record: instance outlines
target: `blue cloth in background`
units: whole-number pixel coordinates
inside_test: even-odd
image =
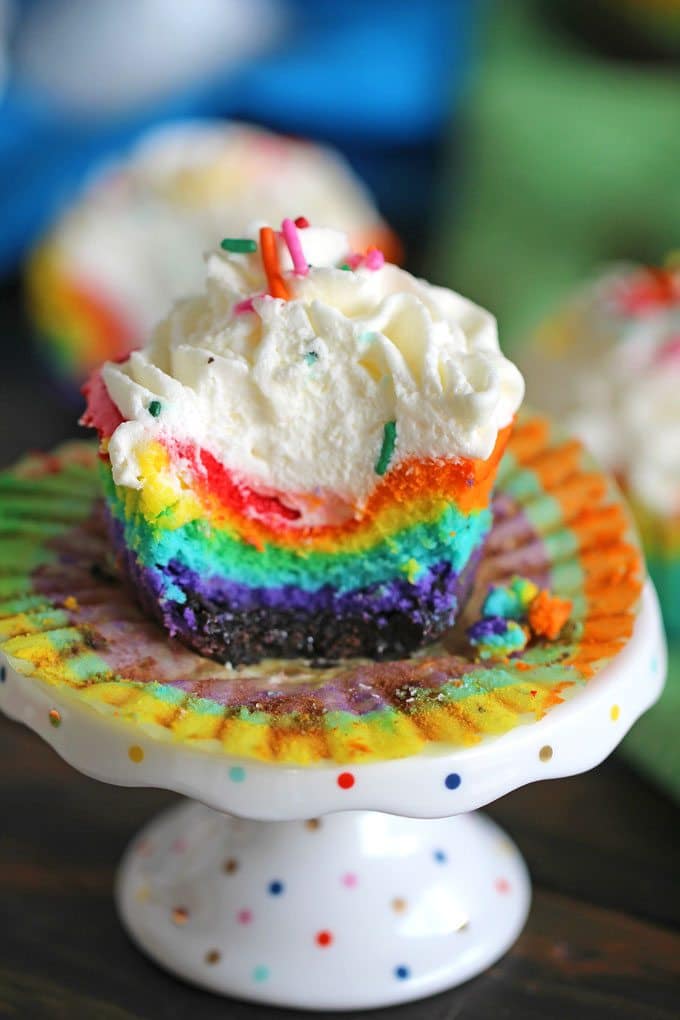
[[[11,270],[58,211],[74,197],[89,171],[104,159],[121,153],[150,126],[181,117],[222,116],[253,121],[283,132],[304,135],[338,145],[374,191],[385,215],[407,223],[409,202],[415,209],[432,170],[430,158],[423,158],[455,104],[464,83],[472,49],[473,0],[419,0],[418,4],[393,0],[314,0],[285,0],[291,25],[278,47],[225,74],[219,74],[128,115],[96,120],[65,115],[48,98],[11,79],[0,101],[0,206],[3,212],[3,228],[0,234],[0,272]],[[416,153],[409,171],[408,154]]]

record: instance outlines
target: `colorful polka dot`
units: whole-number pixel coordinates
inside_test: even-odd
[[[400,965],[395,968],[394,973],[396,978],[400,980],[407,980],[410,976],[410,969],[404,965]]]
[[[355,778],[353,774],[348,772],[343,772],[338,776],[337,781],[338,786],[342,789],[345,790],[352,788],[355,783]]]
[[[506,878],[500,877],[495,882],[495,887],[497,892],[503,895],[509,893],[510,889],[510,884]]]
[[[330,946],[333,941],[333,937],[332,933],[326,930],[322,930],[316,934],[315,939],[317,945],[322,948],[326,948]]]
[[[132,745],[128,750],[128,756],[131,761],[136,764],[141,763],[144,759],[144,751],[140,746],[136,745]]]
[[[243,909],[238,911],[237,916],[237,922],[241,925],[247,925],[251,923],[253,919],[253,912],[249,909]]]
[[[236,783],[240,783],[244,781],[246,777],[246,770],[241,766],[232,766],[229,770],[229,777],[231,781]]]
[[[205,962],[210,965],[215,965],[220,961],[221,957],[221,953],[216,949],[212,949],[207,952],[205,956]]]
[[[553,756],[553,748],[549,745],[544,745],[539,752],[539,757],[542,762],[547,762],[551,760]]]
[[[234,874],[238,869],[238,861],[233,858],[229,858],[224,862],[223,867],[223,871],[227,874]]]
[[[317,831],[321,826],[321,819],[309,819],[305,821],[305,828],[311,831]]]
[[[172,920],[174,924],[180,926],[186,924],[189,918],[189,911],[184,907],[175,907],[172,912]]]
[[[440,864],[446,863],[447,859],[446,853],[442,849],[438,849],[433,852],[434,860],[438,863],[442,863]]]
[[[358,876],[354,873],[345,873],[341,878],[341,882],[344,887],[349,888],[355,888],[358,884]]]
[[[52,727],[57,728],[61,725],[62,720],[61,713],[56,709],[51,709],[48,714],[49,721]]]
[[[269,979],[270,973],[269,968],[263,965],[259,965],[254,968],[253,973],[253,979],[256,983],[260,983],[264,982]]]
[[[620,715],[620,707],[617,703],[611,706],[610,713],[610,717],[613,722],[615,722],[619,719]]]
[[[406,900],[400,897],[395,897],[391,902],[391,908],[397,913],[402,913],[406,911],[408,905]]]
[[[0,666],[0,683],[4,683],[6,681],[7,673],[6,668],[3,664],[3,666]]]
[[[272,895],[276,896],[281,895],[284,891],[284,883],[278,880],[273,880],[275,881],[270,882],[268,888],[268,892]]]
[[[457,773],[451,773],[446,776],[445,780],[445,784],[446,788],[450,790],[454,790],[458,788],[461,784],[461,776]]]

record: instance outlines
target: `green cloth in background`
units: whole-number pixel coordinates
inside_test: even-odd
[[[550,4],[528,0],[492,5],[487,21],[477,73],[468,98],[467,115],[455,138],[456,159],[462,166],[461,183],[453,190],[444,176],[437,221],[440,225],[427,269],[430,277],[465,294],[497,314],[503,346],[510,352],[532,326],[578,283],[604,261],[623,258],[659,263],[668,251],[680,247],[680,75],[668,65],[626,62],[596,53],[586,42],[546,18]]]
[[[462,165],[462,184],[454,192],[444,175],[438,219],[439,228],[427,268],[430,278],[460,291],[497,314],[502,344],[511,354],[534,325],[580,282],[606,261],[623,258],[659,263],[668,251],[680,248],[680,77],[669,65],[627,62],[599,53],[547,14],[550,4],[525,0],[492,6],[477,73],[469,95],[465,125],[455,136],[456,161]],[[671,655],[670,676],[662,699],[635,727],[622,746],[628,758],[680,800],[680,646]]]

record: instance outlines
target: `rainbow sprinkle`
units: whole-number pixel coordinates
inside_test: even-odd
[[[308,274],[309,268],[305,258],[296,226],[291,219],[287,218],[282,221],[282,233],[292,259],[295,273],[303,276]]]
[[[224,250],[232,253],[251,254],[257,252],[257,244],[254,240],[246,238],[226,238],[221,241],[220,247]]]
[[[285,300],[289,300],[290,296],[281,272],[275,235],[273,230],[269,227],[261,227],[260,232],[260,245],[263,264],[271,296]]]
[[[394,452],[397,436],[396,421],[390,421],[384,424],[383,435],[383,439],[380,454],[375,466],[375,472],[380,476],[384,475],[388,468]]]

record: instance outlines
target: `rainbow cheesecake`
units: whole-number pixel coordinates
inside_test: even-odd
[[[113,544],[142,604],[174,636],[202,654],[234,664],[294,656],[322,663],[349,657],[401,658],[449,629],[467,596],[490,524],[489,495],[523,392],[522,375],[500,352],[494,317],[457,294],[431,285],[386,262],[381,251],[353,252],[345,234],[286,219],[278,231],[265,226],[224,242],[207,260],[207,285],[203,295],[178,303],[143,348],[119,363],[106,363],[87,385],[88,409],[82,422],[99,429],[106,501]]]
[[[615,474],[631,504],[644,542],[648,565],[658,590],[668,628],[680,634],[680,265],[671,263],[661,268],[630,264],[610,266],[572,295],[538,330],[520,358],[530,402],[580,436],[603,465]]]
[[[318,144],[277,135],[249,125],[206,120],[184,122],[150,131],[125,158],[102,167],[74,203],[67,207],[33,252],[27,270],[28,306],[41,352],[55,376],[76,392],[91,370],[105,360],[120,357],[141,344],[175,300],[199,291],[203,280],[203,253],[217,245],[225,233],[240,231],[259,216],[276,223],[293,208],[305,209],[314,223],[345,228],[358,249],[374,243],[395,258],[399,242],[381,218],[368,191],[339,153]]]

